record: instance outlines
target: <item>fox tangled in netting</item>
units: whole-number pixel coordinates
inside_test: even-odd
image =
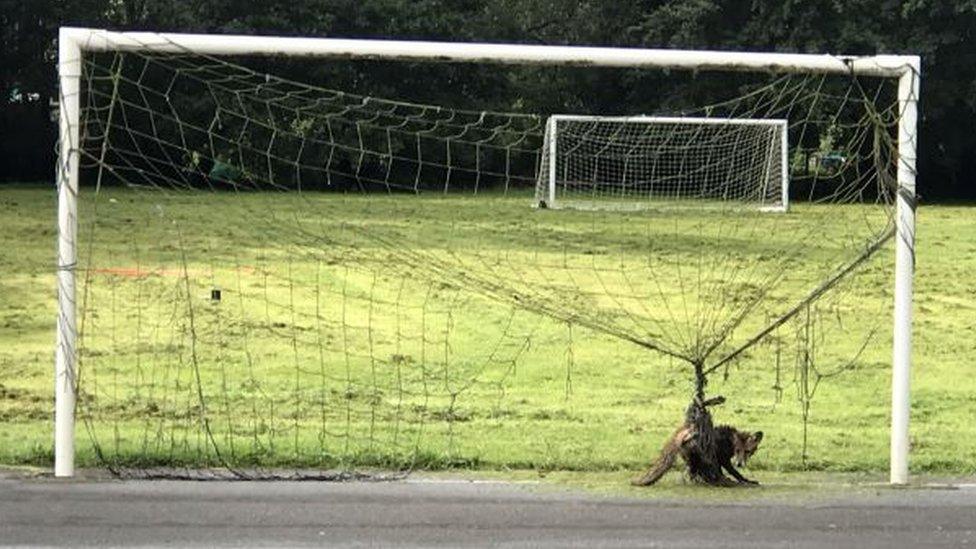
[[[714,427],[709,407],[722,404],[726,401],[722,395],[707,400],[699,392],[686,410],[684,422],[666,443],[659,457],[643,475],[631,483],[637,486],[648,486],[654,484],[672,468],[680,454],[686,464],[690,479],[695,482],[716,486],[758,485],[758,482],[745,478],[734,466],[742,467],[756,450],[763,437],[762,431],[751,433],[740,431],[730,426]],[[734,481],[725,476],[723,469],[734,477]]]

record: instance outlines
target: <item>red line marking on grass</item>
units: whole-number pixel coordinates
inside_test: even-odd
[[[163,269],[145,270],[134,267],[110,267],[108,268],[98,268],[92,269],[93,273],[132,278],[143,278],[151,276],[182,276],[183,270]]]
[[[129,278],[143,278],[151,276],[176,277],[183,276],[184,272],[182,269],[157,269],[147,270],[136,267],[106,267],[90,269],[92,273]],[[260,271],[254,266],[243,265],[238,268],[239,272],[250,275],[258,273]],[[190,276],[196,276],[200,273],[194,270],[190,270],[186,273]]]

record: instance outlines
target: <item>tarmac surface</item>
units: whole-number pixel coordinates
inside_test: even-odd
[[[57,480],[0,473],[0,546],[222,546],[245,547],[288,546],[410,546],[655,547],[940,547],[976,546],[976,484],[963,484],[941,489],[881,489],[824,497],[750,498],[746,502],[719,503],[683,498],[668,501],[612,497],[549,487],[495,482],[411,479],[391,482],[290,482]]]

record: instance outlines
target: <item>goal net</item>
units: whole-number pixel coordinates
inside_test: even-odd
[[[788,207],[788,121],[772,119],[723,118],[615,117],[558,115],[549,117],[536,190],[536,202],[539,207],[562,208],[647,208],[661,200],[671,206],[694,201],[693,207],[702,207],[711,202],[735,202],[769,211],[786,211]]]
[[[879,322],[890,322],[890,273],[883,262],[871,262],[893,238],[901,120],[896,69],[863,60],[872,70],[862,75],[841,59],[815,57],[819,71],[773,64],[788,72],[667,74],[645,69],[533,66],[484,65],[492,55],[523,56],[533,48],[447,48],[390,54],[389,43],[85,32],[76,63],[62,51],[62,112],[59,426],[78,407],[77,463],[126,470],[167,472],[219,467],[244,476],[327,469],[444,467],[615,468],[636,466],[683,409],[699,374],[749,412],[768,406],[782,366],[816,340],[820,366],[888,364],[891,350],[876,338]],[[601,208],[555,210],[530,207],[550,172],[557,174],[553,207],[578,202],[653,202],[654,211]],[[623,117],[619,108],[685,120],[568,119],[556,113]],[[800,318],[819,318],[817,334],[794,337]],[[427,62],[428,51],[449,51],[463,63]],[[784,207],[788,179],[791,215],[763,214],[761,207]],[[787,463],[795,448],[786,444],[773,463]],[[550,62],[564,49],[543,49],[536,58]],[[343,57],[327,64],[309,55]]]

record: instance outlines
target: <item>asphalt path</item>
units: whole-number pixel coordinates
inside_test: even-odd
[[[766,499],[752,498],[745,502],[717,503],[685,498],[668,501],[603,496],[548,487],[492,482],[411,479],[391,482],[286,482],[55,480],[0,473],[0,545],[51,546],[222,546],[245,547],[276,546],[409,546],[700,547],[945,547],[976,546],[976,485],[960,485],[951,489],[861,490],[849,495]]]

